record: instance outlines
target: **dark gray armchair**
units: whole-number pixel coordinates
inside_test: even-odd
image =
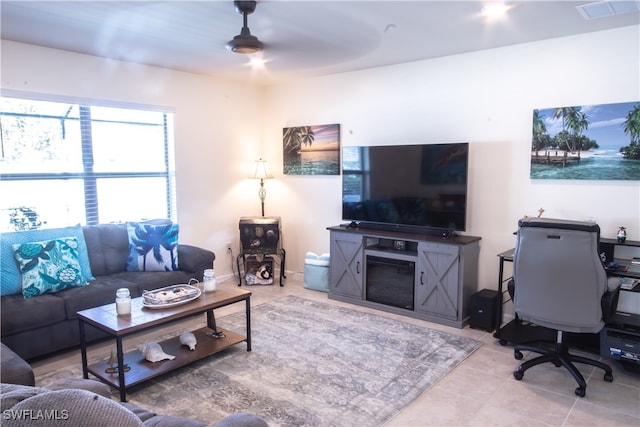
[[[538,218],[526,218],[519,221],[514,262],[514,309],[520,319],[557,331],[557,338],[554,346],[515,345],[514,356],[519,360],[523,358],[522,351],[532,351],[542,355],[522,363],[514,373],[515,379],[521,380],[526,370],[541,363],[552,362],[556,367],[564,366],[579,384],[574,393],[583,398],[586,392],[586,381],[573,362],[592,365],[605,371],[604,380],[608,382],[614,381],[610,365],[592,359],[570,354],[562,332],[581,333],[597,333],[603,328],[606,319],[615,309],[617,289],[609,289],[609,281],[598,253],[599,237],[599,228],[597,224],[575,221]],[[619,283],[619,279],[610,283]]]

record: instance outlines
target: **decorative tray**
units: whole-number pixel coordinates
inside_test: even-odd
[[[171,307],[187,303],[196,299],[201,295],[201,290],[198,288],[190,285],[182,284],[173,285],[151,291],[143,291],[143,297],[142,306],[154,309],[159,309]]]

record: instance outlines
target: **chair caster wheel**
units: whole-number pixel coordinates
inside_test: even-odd
[[[515,350],[514,353],[514,358],[517,360],[522,360],[523,358],[523,353],[517,350]]]
[[[586,393],[586,390],[583,388],[579,387],[575,389],[575,394],[580,397],[585,397]]]
[[[499,339],[499,343],[501,346],[505,346],[507,344],[507,340],[501,339],[500,341]]]
[[[613,375],[610,373],[605,373],[604,377],[604,381],[609,382],[613,382]]]
[[[514,371],[513,374],[514,378],[519,381],[522,380],[524,373],[522,371],[516,370],[518,371]]]

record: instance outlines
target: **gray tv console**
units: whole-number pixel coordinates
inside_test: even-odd
[[[331,260],[329,275],[329,298],[459,328],[465,327],[469,320],[469,298],[477,291],[479,246],[480,237],[461,235],[436,236],[410,232],[380,230],[341,225],[329,227]]]

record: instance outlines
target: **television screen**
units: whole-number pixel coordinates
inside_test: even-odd
[[[405,227],[419,231],[431,229],[437,230],[462,231],[466,230],[466,213],[468,158],[468,143],[448,143],[440,144],[377,146],[344,146],[342,156],[342,212],[343,220],[354,222],[362,227],[393,228]]]

